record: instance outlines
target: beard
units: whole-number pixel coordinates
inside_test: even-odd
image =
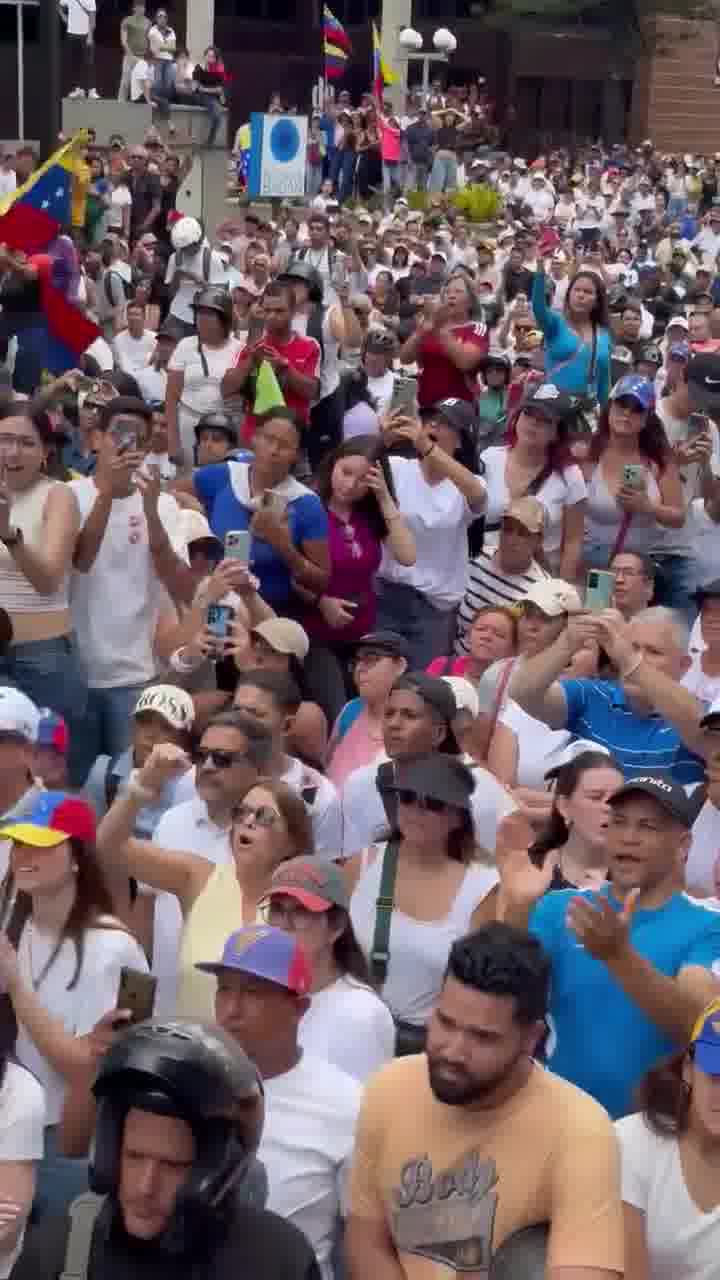
[[[453,1065],[451,1075],[446,1073],[450,1070],[449,1065],[439,1058],[428,1058],[428,1074],[430,1087],[435,1099],[448,1106],[466,1106],[482,1100],[492,1093],[507,1077],[515,1065],[515,1060],[505,1064],[494,1073],[481,1078]]]

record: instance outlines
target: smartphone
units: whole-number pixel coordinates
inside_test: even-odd
[[[417,379],[411,376],[395,376],[392,395],[389,407],[389,413],[401,411],[413,414],[417,411],[417,394],[418,386]]]
[[[251,539],[251,534],[249,530],[238,530],[234,531],[228,531],[225,536],[224,548],[225,552],[225,558],[240,561],[245,564],[249,564]]]
[[[117,448],[117,452],[120,454],[137,450],[137,430],[134,420],[127,418],[120,417],[114,423],[111,429],[111,434]]]
[[[695,412],[688,415],[688,427],[687,438],[688,440],[696,438],[701,435],[707,434],[709,427],[709,422],[706,415]]]
[[[127,967],[121,968],[116,1009],[128,1009],[132,1015],[129,1025],[123,1022],[119,1026],[134,1025],[152,1017],[155,999],[157,980],[153,975]]]
[[[625,464],[623,468],[623,486],[642,491],[645,487],[645,466],[638,464]]]
[[[612,572],[596,570],[590,570],[587,574],[584,601],[584,608],[589,611],[601,611],[610,607],[615,585],[615,576]]]
[[[215,603],[208,605],[207,613],[207,625],[214,638],[219,641],[226,641],[229,637],[231,624],[234,617],[234,611],[231,606]]]

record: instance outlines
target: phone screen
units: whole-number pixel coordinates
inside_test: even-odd
[[[706,433],[708,429],[708,420],[706,416],[700,413],[691,413],[688,417],[688,439],[698,438],[697,437]]]
[[[234,616],[234,611],[231,606],[220,604],[209,604],[207,611],[207,626],[215,638],[223,641],[228,638],[230,626]]]
[[[134,1025],[150,1018],[153,1013],[157,980],[153,975],[127,967],[122,967],[120,974],[120,978],[116,1008],[129,1010],[132,1015],[129,1025]]]

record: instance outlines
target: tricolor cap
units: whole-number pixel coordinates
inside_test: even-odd
[[[46,791],[41,793],[30,812],[22,817],[0,829],[0,837],[38,848],[51,848],[72,837],[78,838],[89,844],[95,844],[96,822],[94,810],[85,802],[76,796],[56,791]]]
[[[273,872],[268,897],[283,894],[295,899],[310,912],[318,913],[326,911],[334,905],[347,910],[349,902],[348,894],[342,877],[336,865],[313,858],[297,857],[284,862]]]
[[[52,748],[63,756],[68,754],[69,746],[69,730],[64,718],[49,708],[41,710],[36,743],[38,747]]]
[[[221,958],[218,962],[204,962],[194,965],[199,971],[217,975],[225,971],[242,972],[274,983],[298,995],[306,995],[310,990],[312,979],[309,961],[304,950],[293,936],[275,927],[264,925],[255,925],[235,931],[225,943]]]
[[[693,1029],[690,1042],[693,1052],[693,1060],[696,1067],[707,1075],[720,1076],[720,999],[715,999],[704,1010],[697,1020]]]
[[[635,374],[629,374],[620,378],[611,391],[610,400],[615,401],[622,399],[631,399],[643,410],[647,411],[655,407],[655,392],[654,385],[647,379]]]

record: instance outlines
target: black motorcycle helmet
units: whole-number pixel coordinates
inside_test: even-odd
[[[220,410],[216,410],[202,415],[195,426],[195,436],[198,443],[203,430],[210,429],[223,432],[232,448],[238,446],[238,432],[237,427],[232,417]]]
[[[222,318],[227,333],[229,334],[232,327],[233,317],[232,299],[227,288],[223,286],[210,286],[196,293],[193,300],[192,307],[194,311],[201,309],[214,311]]]
[[[479,371],[484,374],[488,369],[500,369],[504,371],[506,375],[506,387],[509,383],[511,378],[512,368],[512,364],[509,356],[502,352],[489,352],[482,360],[479,367]]]
[[[657,369],[661,368],[663,361],[663,357],[660,349],[655,343],[650,343],[640,349],[636,357],[635,363],[645,363],[653,365]]]
[[[301,281],[308,286],[310,303],[321,304],[323,300],[324,287],[320,273],[308,263],[302,260],[298,260],[290,263],[277,277],[279,283],[291,283],[295,281]]]
[[[239,1184],[247,1173],[261,1139],[264,1116],[263,1090],[256,1067],[234,1041],[213,1024],[152,1019],[133,1027],[120,1037],[102,1059],[93,1090],[97,1104],[94,1154],[89,1169],[90,1188],[98,1194],[116,1196],[119,1184],[122,1139],[126,1115],[132,1108],[182,1119],[191,1127],[196,1143],[196,1157],[190,1177],[178,1195],[172,1219],[156,1244],[168,1254],[181,1254],[222,1229]]]

